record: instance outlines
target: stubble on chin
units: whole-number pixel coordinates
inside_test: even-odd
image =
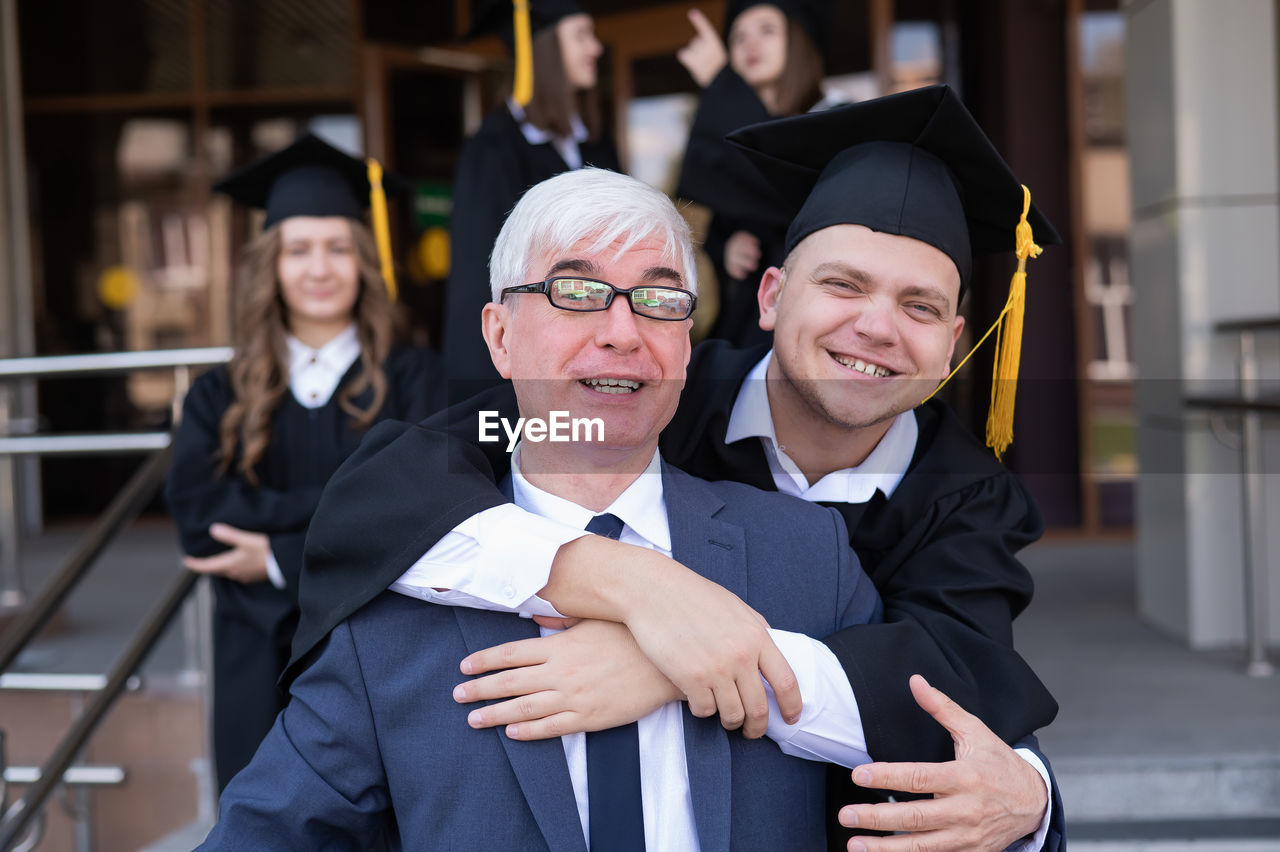
[[[779,362],[783,393],[802,404],[810,418],[842,430],[851,431],[865,429],[881,425],[914,406],[909,405],[895,406],[888,402],[883,409],[870,411],[866,407],[848,406],[842,411],[839,404],[847,395],[860,393],[854,382],[838,379],[795,379],[783,363]]]

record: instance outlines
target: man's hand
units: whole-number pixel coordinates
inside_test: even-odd
[[[954,739],[956,760],[944,763],[871,763],[853,770],[853,781],[863,787],[933,794],[933,800],[851,805],[840,809],[839,820],[843,826],[910,833],[886,837],[854,837],[848,843],[849,852],[871,852],[965,850],[1002,850],[1020,838],[1037,831],[1048,803],[1046,786],[1040,774],[977,719],[919,676],[914,674],[909,682],[915,701],[949,731]]]
[[[505,725],[508,737],[518,740],[546,739],[579,732],[596,731],[631,723],[671,701],[684,698],[674,685],[646,658],[625,626],[612,622],[584,619],[563,633],[508,643],[474,653],[463,660],[460,669],[467,674],[498,672],[457,685],[453,694],[458,703],[505,698],[510,700],[476,709],[469,714],[468,723],[476,729]]]
[[[213,523],[209,529],[210,536],[216,540],[231,546],[230,550],[208,557],[183,556],[183,566],[194,572],[221,576],[240,583],[260,582],[268,579],[267,556],[270,550],[270,541],[268,535],[240,529],[223,523]]]
[[[695,717],[708,717],[718,712],[725,729],[742,728],[744,737],[757,738],[765,733],[768,723],[769,700],[760,676],[771,684],[783,719],[792,724],[799,719],[802,703],[795,675],[767,632],[768,624],[761,615],[728,590],[673,562],[678,571],[668,571],[666,581],[652,584],[635,596],[635,604],[625,621],[642,650],[684,694]]]
[[[755,235],[747,231],[735,231],[726,242],[724,262],[726,271],[732,279],[743,279],[759,267],[761,256],[759,242]]]
[[[724,45],[715,29],[703,13],[696,9],[690,9],[688,16],[694,28],[695,34],[688,44],[676,52],[676,58],[689,72],[699,87],[704,88],[713,80],[727,62],[727,53]]]
[[[761,737],[767,730],[769,703],[761,676],[772,686],[781,716],[793,725],[802,711],[802,701],[794,673],[769,636],[764,618],[734,594],[656,551],[588,534],[559,547],[547,584],[538,594],[565,614],[625,623],[644,655],[685,695],[692,713],[703,718],[719,713],[723,726],[731,730],[741,726],[746,737]]]

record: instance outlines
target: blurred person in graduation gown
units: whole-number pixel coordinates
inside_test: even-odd
[[[594,21],[574,0],[528,0],[530,45],[516,39],[511,0],[489,2],[473,28],[472,35],[498,34],[515,54],[518,76],[510,98],[490,113],[462,150],[454,182],[451,230],[451,269],[447,285],[443,345],[447,375],[458,384],[457,399],[500,381],[480,332],[480,311],[490,299],[488,263],[493,244],[507,214],[529,187],[562,172],[588,165],[620,171],[617,151],[602,127],[596,95],[597,61],[603,50],[594,33]]]
[[[435,409],[442,389],[435,355],[394,343],[395,310],[379,262],[374,233],[361,220],[371,192],[365,164],[308,134],[287,148],[249,166],[214,186],[235,200],[267,211],[263,232],[246,246],[233,360],[198,377],[186,398],[165,494],[179,530],[186,568],[212,576],[215,594],[213,744],[219,790],[249,761],[286,699],[275,685],[288,659],[298,611],[297,598],[304,539],[323,486],[372,424],[388,418],[417,421]]]
[[[747,346],[768,342],[770,334],[760,328],[755,292],[763,270],[781,263],[788,221],[781,214],[786,207],[741,153],[724,140],[726,135],[740,128],[777,117],[796,115],[830,105],[822,93],[823,59],[819,48],[829,19],[829,5],[821,0],[777,0],[765,4],[754,0],[730,0],[726,14],[724,42],[706,17],[695,8],[688,13],[696,35],[676,56],[703,90],[683,160],[677,195],[704,205],[712,211],[703,246],[719,282],[720,309],[708,336]]]

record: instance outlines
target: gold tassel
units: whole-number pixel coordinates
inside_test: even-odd
[[[1037,257],[1043,249],[1034,243],[1032,229],[1027,220],[1030,204],[1030,191],[1023,185],[1024,202],[1021,216],[1016,229],[1016,253],[1018,264],[1010,285],[1009,297],[997,323],[1002,326],[994,360],[992,394],[986,429],[986,444],[993,449],[998,460],[1012,442],[1015,397],[1019,367],[1026,298],[1026,262],[1029,257]]]
[[[370,205],[373,228],[381,265],[381,269],[388,295],[392,302],[397,300],[397,288],[392,257],[386,196],[382,183],[383,169],[376,159],[369,157],[367,161],[367,169],[370,188]]]
[[[514,42],[515,68],[512,97],[522,108],[527,106],[533,95],[533,82],[531,28],[528,0],[514,0]]]
[[[1030,191],[1023,185],[1024,201],[1022,213],[1016,228],[1016,253],[1018,265],[1011,281],[1009,295],[1003,308],[993,324],[959,364],[922,403],[931,398],[955,375],[993,332],[999,330],[993,364],[992,394],[986,429],[986,445],[992,448],[998,460],[1012,442],[1014,409],[1025,309],[1026,287],[1026,260],[1030,257],[1037,257],[1043,249],[1034,243],[1032,229],[1027,219],[1030,206]]]

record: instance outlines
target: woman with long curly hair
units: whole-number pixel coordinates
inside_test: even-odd
[[[488,114],[479,130],[464,143],[455,175],[451,230],[451,268],[446,291],[443,348],[449,378],[476,381],[472,388],[500,381],[480,331],[480,311],[490,299],[488,257],[506,215],[529,187],[560,173],[587,165],[619,171],[619,160],[612,142],[602,128],[596,96],[597,62],[603,48],[594,35],[594,20],[573,0],[528,0],[531,47],[532,90],[523,106],[514,96]],[[516,50],[511,0],[492,0],[477,19],[472,35],[499,33],[511,50]]]
[[[215,594],[212,722],[215,766],[219,790],[247,763],[285,703],[275,684],[288,661],[297,617],[297,590],[307,529],[325,483],[373,423],[383,419],[420,420],[440,402],[435,359],[426,351],[395,345],[395,312],[380,267],[374,236],[361,219],[369,191],[364,165],[308,134],[288,148],[250,166],[214,187],[239,201],[266,209],[265,231],[246,247],[237,303],[234,356],[226,366],[201,374],[186,397],[165,496],[179,529],[187,569],[211,575]]]
[[[709,334],[744,347],[768,341],[769,335],[759,329],[756,292],[762,271],[781,262],[787,224],[779,212],[785,208],[752,165],[723,138],[729,133],[747,125],[831,106],[822,93],[823,61],[818,45],[826,29],[830,0],[729,0],[725,24],[727,46],[704,15],[694,8],[689,15],[696,35],[676,56],[703,90],[686,149],[677,195],[710,207],[713,214],[703,245],[720,285],[720,310]]]

